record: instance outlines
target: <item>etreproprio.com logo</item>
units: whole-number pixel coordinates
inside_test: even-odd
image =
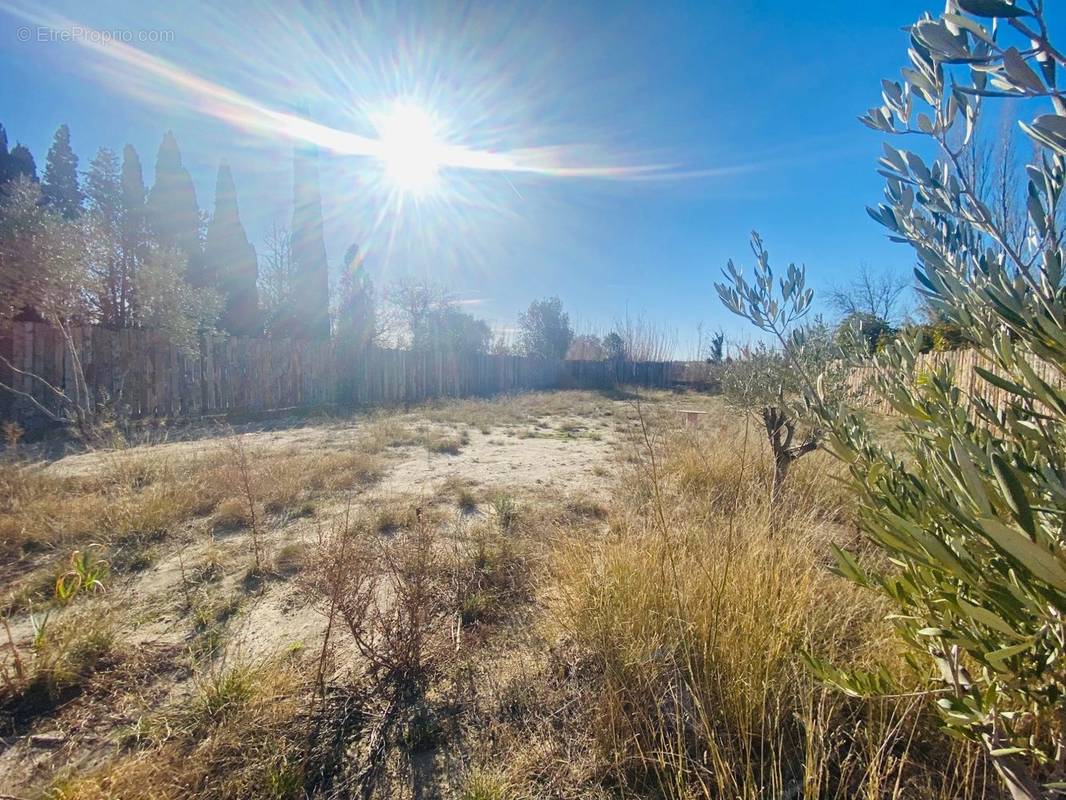
[[[118,29],[102,30],[74,25],[68,28],[56,28],[44,26],[21,26],[16,31],[16,39],[21,42],[48,43],[88,43],[105,44],[115,42],[129,44],[152,43],[168,43],[174,41],[174,31],[165,29]]]

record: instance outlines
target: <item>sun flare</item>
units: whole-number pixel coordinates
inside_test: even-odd
[[[429,192],[436,186],[443,161],[443,146],[438,137],[438,123],[428,111],[412,103],[398,102],[386,111],[374,116],[372,120],[377,133],[380,148],[379,157],[383,165],[387,180],[395,189],[416,195]]]

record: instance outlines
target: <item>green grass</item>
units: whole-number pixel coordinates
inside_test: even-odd
[[[495,772],[479,769],[473,769],[466,777],[459,795],[460,800],[511,800],[516,797],[505,777]]]

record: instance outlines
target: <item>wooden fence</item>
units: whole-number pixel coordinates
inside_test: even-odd
[[[1004,408],[1009,398],[1008,392],[986,381],[974,369],[979,366],[994,371],[993,366],[974,349],[967,349],[942,352],[933,352],[919,355],[915,364],[917,373],[943,367],[949,368],[953,382],[965,395],[975,395],[984,399],[997,408]],[[1032,369],[1042,380],[1061,389],[1066,389],[1066,382],[1056,368],[1044,361],[1031,361]],[[865,386],[875,377],[875,368],[871,366],[854,370],[848,378],[848,384],[852,390],[863,393]],[[885,413],[892,413],[891,405],[885,400],[876,397],[876,402],[867,403],[868,408]]]
[[[136,329],[115,330],[86,326],[71,329],[72,348],[59,330],[43,323],[17,322],[0,332],[0,354],[13,368],[0,361],[0,381],[52,409],[59,409],[52,385],[75,397],[78,390],[78,361],[92,397],[112,403],[118,412],[129,417],[187,417],[326,405],[389,405],[441,397],[484,396],[515,391],[564,387],[605,388],[625,382],[657,387],[678,383],[678,370],[668,363],[565,362],[526,357],[481,354],[423,353],[375,348],[357,351],[334,342],[239,338],[203,335],[193,349],[182,349],[156,332]],[[35,415],[30,400],[0,389],[0,420],[26,421]]]

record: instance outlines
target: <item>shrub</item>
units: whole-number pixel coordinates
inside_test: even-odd
[[[341,529],[322,539],[304,578],[305,586],[323,601],[347,628],[359,653],[365,658],[369,671],[404,695],[415,696],[423,690],[429,678],[435,675],[449,652],[444,633],[443,619],[449,610],[435,531],[421,509],[415,509],[413,527],[396,531],[392,537],[380,537],[364,520],[347,521]]]

